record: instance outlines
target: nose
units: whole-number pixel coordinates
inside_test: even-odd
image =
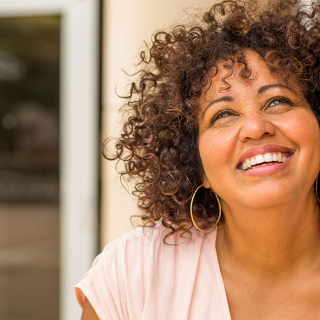
[[[242,141],[246,141],[252,139],[253,139],[257,140],[262,138],[262,137],[270,135],[271,136],[275,134],[275,128],[273,124],[264,117],[264,115],[257,112],[253,112],[244,116],[244,117],[241,129],[239,135],[239,139]]]

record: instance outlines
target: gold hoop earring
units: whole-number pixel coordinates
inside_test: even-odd
[[[318,175],[315,182],[315,190],[316,198],[320,204],[320,200],[318,196]]]
[[[202,229],[197,226],[194,219],[193,214],[193,209],[192,209],[195,196],[197,192],[204,184],[202,184],[195,190],[192,196],[190,206],[190,214],[193,224],[197,230],[204,232],[207,232],[212,230],[216,227],[219,222],[221,218],[221,214],[222,212],[221,208],[221,204],[218,196],[214,193],[216,197],[218,203],[219,209],[219,215],[217,220],[213,227],[212,227],[208,229]]]

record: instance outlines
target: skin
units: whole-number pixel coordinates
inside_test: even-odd
[[[272,74],[258,54],[251,50],[245,50],[246,55],[252,74],[250,80],[245,80],[237,75],[243,66],[235,64],[233,75],[226,79],[231,86],[227,91],[222,80],[227,71],[222,69],[212,80],[212,85],[206,89],[200,101],[199,122],[199,150],[205,174],[204,179],[205,187],[212,189],[220,198],[226,222],[219,226],[216,245],[222,275],[224,282],[232,320],[316,319],[320,318],[320,263],[319,208],[315,198],[314,182],[320,170],[320,133],[317,121],[294,78],[285,84],[281,76]],[[291,156],[286,163],[280,165],[266,166],[250,171],[243,171],[238,168],[239,162],[246,152],[255,152],[256,147],[276,146],[290,151]]]
[[[99,319],[95,311],[90,303],[88,299],[86,299],[83,307],[83,311],[82,315],[81,320],[99,320]]]

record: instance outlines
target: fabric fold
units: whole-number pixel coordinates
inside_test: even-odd
[[[222,279],[215,250],[216,231],[205,234],[193,229],[191,239],[183,238],[176,233],[171,240],[178,245],[172,246],[163,243],[165,228],[159,224],[154,227],[138,228],[107,245],[101,254],[95,259],[92,267],[76,286],[76,294],[79,304],[83,306],[86,296],[90,302],[101,320],[161,320],[165,319],[194,320],[204,319],[209,320],[231,320],[229,310],[224,309],[227,305],[225,292],[221,291]]]

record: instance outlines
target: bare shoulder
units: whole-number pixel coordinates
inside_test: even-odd
[[[99,319],[95,311],[92,306],[88,300],[89,299],[86,299],[83,307],[83,311],[82,315],[81,320],[99,320]]]

